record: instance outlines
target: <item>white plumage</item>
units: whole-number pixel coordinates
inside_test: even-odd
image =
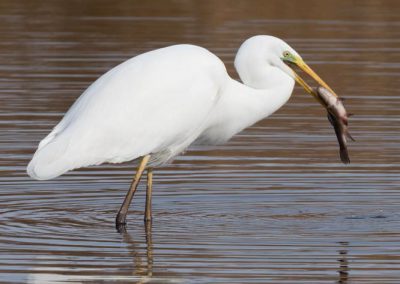
[[[297,58],[301,58],[292,48],[280,39],[269,36],[256,36],[245,41],[239,50],[235,60],[235,66],[244,85],[230,78],[222,61],[204,48],[191,45],[177,45],[148,52],[126,61],[112,69],[95,81],[72,106],[52,132],[42,140],[27,169],[28,174],[33,178],[42,180],[54,178],[70,170],[81,167],[100,164],[105,162],[116,163],[133,160],[151,153],[150,166],[154,167],[168,162],[194,142],[212,144],[224,142],[243,129],[268,116],[281,107],[289,98],[293,90],[295,74],[282,60],[283,54],[288,52]]]

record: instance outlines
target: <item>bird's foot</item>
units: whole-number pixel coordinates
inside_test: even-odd
[[[123,214],[119,212],[117,215],[115,222],[116,228],[119,233],[127,232],[126,231],[126,214]]]
[[[126,225],[127,224],[116,224],[116,229],[118,233],[125,233],[127,232]]]

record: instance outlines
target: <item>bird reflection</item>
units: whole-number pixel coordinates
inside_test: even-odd
[[[339,271],[338,269],[339,274],[339,278],[337,282],[339,284],[346,284],[348,283],[349,275],[349,269],[347,256],[348,254],[348,247],[349,243],[347,242],[339,242],[341,249],[339,250],[339,254],[340,256],[338,260],[339,264]]]
[[[132,257],[133,261],[133,268],[132,275],[136,277],[142,277],[135,283],[145,283],[149,281],[153,274],[153,255],[152,232],[152,224],[150,220],[149,222],[145,222],[145,230],[146,252],[146,259],[143,261],[144,256],[141,252],[140,243],[139,241],[135,241],[131,234],[127,232],[125,228],[117,231],[122,235],[124,242],[128,245],[129,253]]]

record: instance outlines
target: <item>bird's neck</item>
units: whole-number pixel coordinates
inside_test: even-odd
[[[262,64],[262,59],[253,56],[260,56],[256,53],[239,52],[235,60],[235,66],[243,84],[231,79],[228,85],[226,96],[230,98],[232,104],[239,104],[234,108],[238,111],[236,115],[240,117],[243,129],[272,114],[286,103],[290,97],[295,84],[294,79],[279,68],[272,65]]]
[[[292,93],[294,85],[294,80],[285,74],[282,76],[275,76],[275,80],[271,80],[269,84],[262,87],[259,85],[254,85],[243,84],[233,79],[228,83],[227,95],[236,113],[236,117],[242,121],[242,127],[245,128],[270,115],[283,106],[289,99]]]
[[[248,86],[230,78],[229,79],[220,97],[217,107],[210,118],[210,126],[205,131],[202,138],[205,142],[215,144],[222,143],[230,139],[233,135],[254,124],[260,120],[272,114],[287,102],[293,90],[294,82],[289,76],[283,84],[276,84],[268,88],[258,89]]]
[[[278,68],[272,66],[268,67],[264,65],[264,69],[255,70],[253,66],[244,66],[242,65],[240,69],[237,65],[238,72],[243,82],[243,84],[229,77],[221,93],[217,107],[210,117],[209,127],[205,131],[201,140],[213,144],[225,142],[237,133],[272,114],[284,105],[290,97],[295,83],[292,78]]]

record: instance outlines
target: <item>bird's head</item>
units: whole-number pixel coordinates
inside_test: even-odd
[[[337,96],[333,90],[309,67],[304,61],[298,53],[286,43],[283,44],[287,46],[282,46],[281,51],[280,59],[288,66],[290,70],[288,71],[286,67],[282,69],[289,75],[293,77],[304,89],[318,100],[320,100],[318,96],[312,88],[297,74],[295,70],[291,68],[296,66],[310,76],[317,82],[322,86],[329,90],[333,95]]]
[[[299,54],[283,40],[272,36],[255,36],[245,41],[239,51],[235,60],[235,65],[237,69],[246,70],[243,72],[238,72],[243,81],[251,81],[252,78],[260,77],[262,76],[266,77],[270,74],[263,74],[266,66],[277,68],[284,72],[298,83],[309,93],[316,99],[321,102],[318,96],[315,92],[297,73],[293,68],[297,67],[313,78],[317,83],[330,91],[336,96],[337,96],[331,88],[307,65]],[[258,62],[255,66],[254,62]],[[251,66],[248,65],[250,62]]]

